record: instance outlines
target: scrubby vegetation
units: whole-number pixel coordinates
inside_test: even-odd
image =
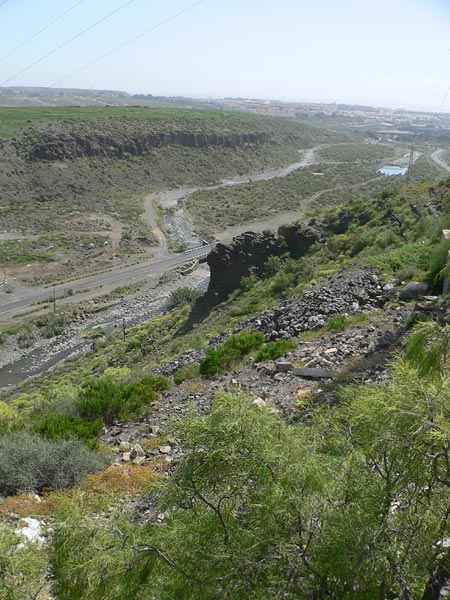
[[[45,489],[58,488],[66,488],[80,481],[88,474],[99,470],[105,467],[109,459],[91,451],[81,442],[74,440],[51,441],[25,431],[19,431],[6,434],[0,437],[0,450],[2,458],[0,465],[0,494],[9,495],[24,491],[39,492]]]
[[[205,359],[201,362],[199,371],[201,375],[210,376],[215,375],[230,367],[252,351],[257,349],[265,342],[265,337],[262,333],[255,330],[249,331],[243,331],[237,334],[231,336],[216,350],[212,348],[208,348]]]
[[[219,393],[209,416],[191,416],[174,424],[185,453],[171,478],[149,492],[164,510],[164,525],[149,523],[143,528],[126,518],[115,517],[115,527],[110,527],[108,519],[82,514],[76,505],[67,508],[56,527],[51,550],[53,592],[61,599],[92,597],[115,599],[132,598],[284,598],[329,599],[393,597],[428,598],[448,570],[448,444],[448,416],[445,407],[450,397],[446,343],[449,331],[432,324],[424,326],[412,335],[409,354],[397,360],[387,382],[341,389],[338,405],[330,407],[302,406],[303,428],[290,425],[263,409],[254,409],[247,399]],[[427,356],[429,368],[424,372],[419,367]]]
[[[53,596],[57,599],[140,600],[230,598],[330,600],[430,600],[438,582],[450,577],[448,543],[449,433],[449,326],[418,310],[398,327],[410,328],[408,342],[394,355],[386,355],[391,365],[365,383],[345,371],[332,383],[300,390],[292,383],[294,403],[284,415],[273,408],[253,380],[253,363],[275,359],[310,343],[321,336],[336,345],[343,336],[347,345],[359,326],[375,322],[378,311],[333,314],[305,339],[268,341],[260,331],[245,330],[229,335],[242,320],[279,303],[345,265],[376,265],[380,271],[375,285],[400,285],[413,279],[431,284],[438,293],[448,247],[440,242],[440,231],[450,223],[450,186],[447,181],[433,186],[422,184],[401,192],[389,187],[364,196],[357,193],[343,203],[323,209],[313,225],[322,230],[325,242],[315,244],[301,260],[293,254],[269,259],[260,277],[250,275],[228,299],[199,321],[191,316],[191,292],[183,291],[173,309],[151,321],[128,330],[125,338],[117,330],[96,343],[95,348],[5,396],[0,405],[0,495],[0,514],[6,516],[0,532],[0,599]],[[9,519],[26,514],[49,519],[52,531],[45,548],[26,544],[21,552]],[[135,443],[124,427],[139,425],[152,430],[143,447],[145,467],[118,453]],[[23,344],[39,330],[51,333],[65,324],[56,314],[23,331]],[[252,393],[225,393],[214,378],[218,374],[229,390],[242,390],[239,373],[246,370]],[[195,351],[168,370],[156,368],[188,351],[203,350],[209,344],[202,362]],[[161,424],[153,425],[165,399],[170,410]],[[363,163],[377,160],[379,149],[361,158]],[[113,447],[114,457],[99,452],[107,442]],[[154,372],[173,373],[173,384]],[[104,437],[113,429],[118,443]],[[391,310],[404,307],[393,298]],[[348,162],[355,155],[348,147]]]
[[[255,356],[254,361],[256,363],[266,360],[275,360],[290,350],[296,347],[296,343],[290,340],[281,339],[266,343],[264,347],[259,350]]]
[[[192,304],[200,295],[198,291],[192,288],[184,286],[176,289],[170,294],[168,302],[170,308],[174,308],[188,304]]]
[[[81,418],[96,422],[99,418],[106,424],[112,423],[115,419],[128,420],[131,415],[139,416],[145,406],[156,400],[158,391],[168,388],[168,383],[166,378],[149,376],[137,381],[126,384],[116,382],[110,379],[97,379],[90,382],[83,388],[76,406]]]

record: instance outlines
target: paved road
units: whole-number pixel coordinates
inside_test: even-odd
[[[450,172],[450,167],[444,160],[440,158],[440,154],[444,151],[440,149],[432,153],[431,157],[433,161],[444,169],[448,172]]]
[[[194,258],[199,258],[208,254],[213,247],[213,244],[178,254],[174,254],[158,260],[151,260],[132,266],[124,267],[113,271],[87,277],[41,290],[31,289],[27,292],[21,292],[21,298],[15,298],[14,294],[0,293],[0,316],[26,308],[43,301],[52,299],[54,293],[57,298],[65,295],[70,288],[75,295],[79,292],[109,284],[123,284],[135,279],[139,280],[149,274],[158,274],[180,265]]]

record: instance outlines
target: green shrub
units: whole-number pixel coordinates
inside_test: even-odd
[[[169,300],[169,307],[174,308],[188,304],[192,304],[200,295],[198,291],[193,288],[187,287],[181,287],[174,290],[170,293]]]
[[[52,313],[47,315],[43,316],[36,320],[36,325],[41,328],[42,328],[43,334],[46,338],[51,338],[61,334],[65,332],[66,325],[68,324],[70,320],[66,314],[58,314]]]
[[[81,480],[88,474],[102,469],[109,461],[105,456],[91,451],[85,444],[77,440],[48,440],[25,430],[4,435],[0,439],[0,454],[2,458],[0,462],[0,495],[11,495],[23,491],[34,491],[38,493],[47,488],[65,488],[73,485]]]
[[[230,336],[217,350],[210,348],[207,350],[205,358],[200,365],[200,374],[209,376],[220,373],[244,356],[250,352],[259,348],[265,341],[265,337],[261,332],[254,330],[243,331],[235,335]]]
[[[433,285],[438,285],[443,280],[446,270],[448,253],[450,250],[450,239],[437,245],[432,251],[430,256],[428,272],[426,278],[429,283]]]
[[[181,367],[174,373],[173,378],[175,384],[179,385],[185,381],[185,380],[189,380],[194,379],[199,376],[200,372],[200,365],[197,363],[190,363],[192,364],[185,365]]]
[[[168,388],[168,382],[166,378],[149,376],[142,379],[126,384],[117,383],[108,379],[100,378],[89,382],[81,392],[77,405],[78,412],[82,418],[95,421],[100,419],[107,424],[117,419],[125,421],[129,419],[131,415],[139,415],[145,405],[155,401],[157,397],[157,392]]]
[[[414,312],[410,315],[409,315],[405,321],[405,328],[409,330],[410,329],[414,328],[417,324],[430,320],[430,316],[427,315],[423,313],[418,312]]]
[[[48,577],[46,550],[35,543],[24,543],[23,538],[15,533],[16,525],[9,525],[3,522],[0,526],[0,600],[22,600],[27,599],[42,600],[48,596],[43,589],[47,589]]]
[[[295,286],[297,282],[297,278],[294,273],[284,272],[280,272],[274,277],[273,282],[271,286],[272,293],[278,296],[282,296]]]
[[[294,342],[289,340],[280,339],[268,343],[262,348],[258,352],[255,357],[254,362],[257,363],[266,360],[274,360],[280,357],[288,351],[293,349],[298,345]]]
[[[24,327],[21,331],[18,336],[18,345],[20,349],[27,348],[33,346],[35,339],[35,337],[31,328],[29,327]]]
[[[328,319],[326,327],[331,330],[340,331],[342,331],[348,326],[349,322],[349,318],[344,315],[338,315],[331,317]]]
[[[93,449],[97,446],[97,440],[103,422],[99,419],[92,421],[88,421],[78,418],[74,418],[67,414],[61,414],[54,412],[48,414],[38,423],[33,426],[32,431],[50,439],[63,439],[67,440],[76,437],[83,441]]]
[[[13,429],[21,426],[22,421],[19,415],[15,409],[5,402],[0,401],[0,433],[5,433]]]

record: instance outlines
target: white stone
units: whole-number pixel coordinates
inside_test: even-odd
[[[43,532],[41,522],[36,519],[30,517],[26,517],[20,521],[19,525],[23,526],[16,530],[15,531],[16,534],[26,538],[27,542],[22,543],[18,547],[24,547],[26,543],[28,542],[37,543],[41,545],[45,544],[45,539],[42,534]]]
[[[258,408],[263,408],[267,406],[265,401],[261,398],[259,397],[252,401],[252,406],[254,406]]]

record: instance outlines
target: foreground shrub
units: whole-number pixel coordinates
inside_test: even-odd
[[[299,428],[281,419],[266,409],[253,407],[250,399],[219,393],[207,415],[199,416],[194,410],[175,421],[173,434],[184,451],[171,476],[151,489],[150,504],[165,514],[163,526],[149,522],[145,527],[119,515],[90,518],[82,510],[65,516],[55,527],[52,572],[55,596],[60,600],[89,599],[128,600],[165,598],[185,600],[242,599],[367,600],[384,599],[437,600],[449,578],[450,550],[446,541],[449,532],[450,446],[449,326],[441,329],[434,323],[420,324],[408,340],[406,358],[396,360],[387,380],[339,389],[335,404],[316,406]]]
[[[79,482],[88,474],[100,470],[107,464],[108,460],[105,456],[91,451],[86,445],[77,440],[48,440],[29,432],[21,431],[8,434],[0,437],[0,455],[2,459],[0,463],[0,495],[11,495],[23,491],[33,491],[38,493],[47,488],[66,488]]]
[[[450,240],[438,244],[432,251],[430,256],[428,273],[426,278],[429,283],[434,286],[439,286],[448,270],[446,269],[447,265],[447,258],[450,247]]]
[[[23,539],[13,532],[14,530],[5,524],[0,524],[0,600],[21,600],[28,599],[43,600],[49,597],[45,591],[47,576],[47,562],[44,548],[40,548],[37,544],[23,544]]]
[[[253,362],[258,363],[265,360],[275,360],[280,357],[288,351],[293,349],[298,345],[294,342],[289,340],[280,339],[268,343],[262,348],[258,351]]]
[[[97,446],[97,440],[103,422],[99,419],[92,421],[88,421],[65,414],[53,413],[49,413],[37,424],[33,427],[33,431],[47,438],[54,439],[62,439],[67,440],[74,437],[80,439],[93,449]]]
[[[157,392],[168,388],[168,382],[166,378],[158,376],[158,377],[149,376],[142,379],[126,384],[116,382],[112,380],[101,378],[92,381],[82,390],[77,405],[78,412],[82,418],[95,421],[101,419],[106,425],[117,419],[125,421],[129,419],[131,415],[139,416],[144,406],[155,401],[157,397]]]
[[[230,336],[217,350],[210,348],[207,350],[205,358],[200,365],[200,374],[205,375],[213,375],[224,371],[241,358],[250,352],[259,348],[265,341],[265,337],[261,332],[254,330],[243,331],[235,335]]]

